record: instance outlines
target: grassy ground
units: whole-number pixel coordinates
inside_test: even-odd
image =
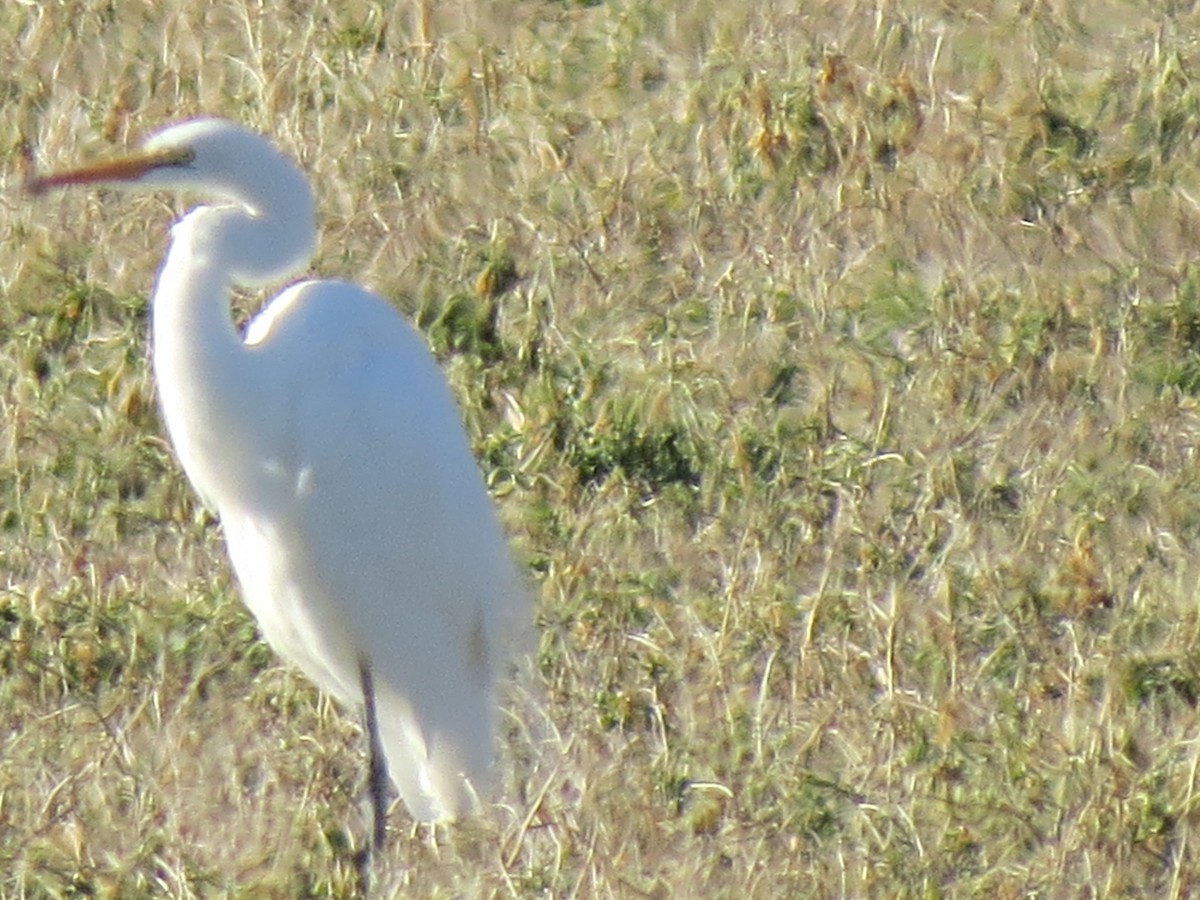
[[[15,192],[28,151],[45,167],[127,146],[156,125],[203,111],[232,116],[273,135],[313,176],[324,226],[317,271],[370,283],[417,321],[443,361],[538,599],[541,642],[505,729],[506,800],[475,822],[413,839],[400,811],[381,880],[409,896],[670,897],[685,892],[748,897],[1188,897],[1200,891],[1199,726],[1200,308],[1197,15],[1188,3],[770,3],[555,2],[351,3],[79,3],[0,6],[3,175],[0,224],[0,896],[349,896],[363,823],[358,728],[261,645],[231,583],[217,524],[199,508],[164,442],[145,361],[146,299],[178,200],[70,195],[32,202]]]

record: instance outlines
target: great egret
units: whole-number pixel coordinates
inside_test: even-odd
[[[528,600],[446,383],[422,339],[379,297],[350,283],[318,279],[293,284],[271,301],[239,336],[229,308],[232,285],[260,287],[294,274],[309,262],[316,242],[313,198],[305,177],[263,137],[225,120],[206,117],[173,125],[155,134],[134,155],[30,179],[30,191],[94,183],[144,190],[188,188],[222,202],[191,210],[173,226],[171,243],[152,298],[153,367],[165,422],[178,459],[202,500],[218,514],[242,593],[270,645],[346,706],[365,710],[372,752],[376,839],[383,825],[379,796],[387,789],[377,745],[381,744],[392,780],[415,820],[442,821],[467,813],[490,782],[497,682],[529,615]]]

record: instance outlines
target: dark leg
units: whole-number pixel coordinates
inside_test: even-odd
[[[373,824],[372,845],[376,852],[381,851],[386,841],[388,769],[379,734],[372,674],[369,663],[360,657],[359,668],[365,713],[365,729],[368,742],[368,756],[369,760],[368,787],[373,809]]]
[[[386,840],[388,771],[379,733],[372,674],[369,662],[365,658],[359,657],[359,670],[365,717],[364,728],[368,743],[368,789],[372,805],[373,825],[370,845],[362,850],[358,856],[360,888],[363,897],[369,896],[370,874],[372,855],[382,850]]]

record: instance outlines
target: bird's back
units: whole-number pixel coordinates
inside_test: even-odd
[[[235,567],[249,604],[274,647],[348,705],[361,705],[355,653],[363,653],[373,668],[382,737],[392,776],[416,819],[451,818],[465,811],[471,799],[460,773],[479,791],[487,785],[493,749],[494,686],[527,613],[527,599],[444,377],[418,334],[380,299],[350,284],[309,281],[288,290],[247,330],[248,347],[262,358],[276,403],[284,410],[274,458],[262,460],[269,487],[256,504],[221,510]]]

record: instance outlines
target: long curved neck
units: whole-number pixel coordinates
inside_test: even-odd
[[[152,322],[155,370],[158,377],[190,374],[201,375],[213,365],[235,363],[243,354],[244,348],[232,322],[230,304],[234,281],[221,248],[222,236],[227,230],[221,222],[229,215],[222,208],[201,207],[188,214],[172,227],[172,239],[152,296]]]
[[[183,468],[205,501],[224,493],[217,485],[233,486],[237,497],[258,479],[255,471],[239,472],[229,466],[225,449],[230,446],[252,448],[261,441],[265,451],[271,440],[270,375],[253,349],[246,346],[234,325],[230,306],[233,284],[246,280],[243,259],[259,260],[275,274],[296,268],[295,259],[305,257],[293,248],[270,259],[271,252],[282,248],[269,220],[265,221],[236,206],[198,207],[172,228],[172,241],[152,297],[153,366],[165,423]],[[265,462],[260,454],[250,452],[241,458]]]
[[[279,376],[266,356],[245,344],[233,325],[230,304],[233,285],[257,287],[280,281],[302,269],[312,257],[316,241],[313,195],[303,175],[276,151],[255,137],[234,158],[224,159],[217,150],[208,164],[220,172],[220,177],[197,175],[192,185],[228,203],[197,208],[177,222],[152,300],[153,362],[164,418],[178,457],[193,484],[210,505],[213,498],[245,496],[263,484],[262,469],[275,463],[268,454],[279,445]],[[239,447],[244,472],[236,469],[226,448]],[[194,173],[164,169],[160,176],[177,181]]]

